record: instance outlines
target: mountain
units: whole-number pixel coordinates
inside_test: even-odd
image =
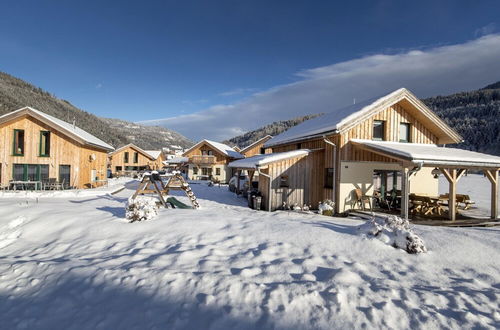
[[[251,144],[268,135],[275,136],[287,130],[292,127],[297,125],[307,120],[317,117],[322,114],[314,114],[312,115],[308,115],[288,120],[282,121],[277,121],[255,130],[246,133],[241,135],[222,142],[232,146],[237,146],[243,148]]]
[[[496,155],[500,155],[500,81],[475,91],[463,92],[445,96],[438,96],[425,99],[423,101],[426,105],[437,113],[442,118],[464,138],[464,142],[456,145],[448,145],[451,147],[457,147]]]
[[[466,92],[462,92],[450,95],[432,97],[422,100],[426,105],[434,111],[442,118],[464,138],[464,142],[459,144],[448,146],[462,148],[470,150],[488,153],[496,155],[500,155],[500,81],[478,90]],[[310,115],[286,121],[279,121],[225,141],[229,144],[244,147],[252,143],[268,134],[275,136],[304,121],[319,115]]]
[[[6,73],[0,72],[0,115],[2,115],[25,106],[30,106],[67,122],[75,122],[77,126],[92,134],[115,147],[119,147],[129,143],[133,143],[144,149],[157,149],[171,145],[179,145],[182,147],[190,147],[194,143],[177,132],[160,127],[147,127],[122,120],[101,118],[76,107],[69,102],[58,98],[44,90]]]

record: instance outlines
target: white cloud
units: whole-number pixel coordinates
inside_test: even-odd
[[[257,90],[254,88],[238,88],[224,92],[217,94],[220,96],[224,96],[224,97],[228,96],[232,96],[245,94],[254,92]]]
[[[175,130],[195,140],[206,138],[222,140],[259,127],[274,121],[288,119],[301,115],[325,112],[329,112],[352,103],[354,98],[359,101],[386,93],[401,87],[406,87],[421,97],[425,97],[479,88],[496,81],[500,80],[500,34],[493,34],[458,45],[442,46],[424,50],[413,50],[391,55],[378,54],[307,70],[296,73],[300,80],[294,83],[278,86],[263,92],[256,93],[237,103],[228,105],[218,105],[196,113],[169,118],[142,122],[146,124],[161,125]]]
[[[95,87],[96,89],[100,89],[104,86],[103,85],[102,83],[98,83]]]

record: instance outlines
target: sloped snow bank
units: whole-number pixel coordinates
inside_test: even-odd
[[[374,217],[369,221],[358,227],[358,231],[362,234],[368,237],[376,238],[393,247],[402,249],[411,254],[423,253],[427,251],[424,241],[416,234],[413,231],[410,227],[409,221],[396,216],[389,216],[387,217]]]

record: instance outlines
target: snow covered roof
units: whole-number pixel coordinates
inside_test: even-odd
[[[43,112],[30,107],[24,107],[4,115],[0,116],[0,122],[4,122],[25,115],[29,115],[45,123],[50,126],[55,128],[83,144],[88,145],[109,151],[114,150],[114,148],[110,145],[91,134],[78,127],[54,117]]]
[[[173,164],[186,163],[190,160],[189,159],[188,157],[177,157],[175,158],[174,158],[163,161],[164,164]]]
[[[258,155],[234,161],[228,164],[229,167],[238,168],[255,168],[279,161],[308,155],[311,151],[307,149],[301,149],[292,151],[276,153]]]
[[[202,140],[186,151],[185,151],[184,155],[185,155],[202,144],[206,143],[221,153],[229,157],[239,159],[244,157],[242,154],[236,151],[231,147],[225,144],[209,140],[203,139],[205,140]]]
[[[116,154],[124,149],[129,147],[139,152],[145,156],[153,160],[156,160],[158,157],[156,156],[155,158],[155,153],[158,153],[158,156],[162,152],[160,151],[147,151],[142,149],[134,144],[130,143],[117,149],[110,153],[110,155]]]
[[[161,155],[161,150],[143,150],[147,153],[153,158],[156,159]]]
[[[259,144],[264,142],[264,143],[273,138],[272,137],[271,135],[267,135],[262,138],[249,145],[241,150],[242,155],[243,154],[250,149]]]
[[[265,144],[265,147],[270,147],[278,145],[320,136],[329,133],[335,133],[352,127],[362,121],[367,119],[374,114],[392,105],[404,100],[414,109],[422,114],[420,118],[427,128],[431,128],[440,139],[440,143],[457,143],[463,141],[459,135],[413,94],[405,88],[401,88],[386,95],[373,98],[345,107],[306,121],[274,137],[272,140]]]
[[[389,157],[396,158],[426,165],[434,166],[445,165],[451,166],[452,165],[470,167],[493,167],[500,168],[500,157],[462,149],[441,147],[433,144],[426,144],[406,143],[383,141],[379,141],[356,139],[352,139],[351,142],[366,149],[386,155]]]

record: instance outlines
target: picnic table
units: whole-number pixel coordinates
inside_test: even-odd
[[[14,180],[9,182],[9,189],[16,191],[18,190],[18,186],[19,187],[23,188],[20,190],[30,190],[26,188],[33,185],[33,189],[30,189],[32,190],[40,190],[42,186],[42,182],[40,181],[28,181]]]
[[[104,184],[107,188],[108,184],[108,180],[106,179],[98,179],[100,180],[95,180],[91,182],[91,188],[97,188],[98,187],[98,183],[106,183]],[[95,187],[94,186],[95,184]]]
[[[443,206],[445,202],[449,200],[446,196],[440,195],[442,196],[431,196],[423,194],[410,194],[409,197],[412,204],[411,212],[415,214],[416,213],[427,215],[437,214],[438,215],[442,215],[443,211],[444,211]]]

